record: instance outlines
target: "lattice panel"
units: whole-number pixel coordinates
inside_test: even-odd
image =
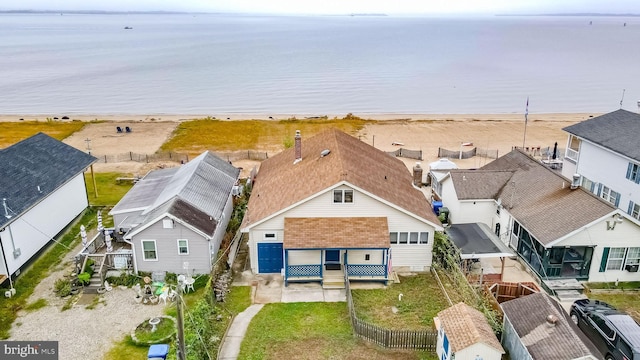
[[[385,265],[349,265],[347,266],[349,276],[386,276],[385,269],[386,269]]]
[[[287,275],[290,277],[320,277],[321,273],[321,265],[292,265],[287,267]]]

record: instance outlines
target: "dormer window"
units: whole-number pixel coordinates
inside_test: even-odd
[[[333,195],[333,202],[336,203],[353,203],[353,190],[334,190]]]

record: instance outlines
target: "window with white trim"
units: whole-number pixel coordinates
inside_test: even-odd
[[[626,257],[625,262],[625,267],[626,269],[626,265],[635,265],[640,264],[640,249],[639,247],[635,247],[633,248],[628,248]]]
[[[177,240],[178,254],[181,255],[188,255],[189,253],[188,240],[186,239],[179,239]]]
[[[640,183],[640,165],[633,163],[629,163],[626,175],[626,179],[630,180],[636,183]]]
[[[617,206],[618,200],[620,196],[620,194],[603,185],[602,188],[601,192],[600,197],[614,205]]]
[[[333,193],[333,202],[336,203],[353,203],[353,190],[334,190]]]
[[[429,232],[390,232],[389,235],[390,240],[390,244],[409,244],[413,245],[420,244],[427,244],[428,240]]]
[[[626,248],[610,248],[608,256],[607,265],[606,270],[622,270],[624,261],[625,253]]]
[[[148,261],[157,261],[158,259],[157,254],[156,241],[154,240],[142,240],[142,242],[143,260]]]

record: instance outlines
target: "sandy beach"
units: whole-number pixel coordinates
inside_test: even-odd
[[[229,113],[226,114],[114,114],[0,114],[0,121],[44,121],[48,119],[64,121],[91,121],[95,120],[129,122],[160,121],[170,121],[177,122],[210,117],[219,120],[245,120],[249,119],[268,120],[284,120],[294,118],[301,119],[316,118],[326,116],[331,119],[335,117],[342,118],[347,114],[262,114],[240,113]],[[366,119],[375,120],[429,120],[436,121],[440,120],[449,121],[524,121],[524,113],[500,114],[414,114],[392,113],[354,113],[353,115]],[[596,113],[543,113],[539,114],[529,113],[529,121],[574,121],[586,119],[590,116],[596,116],[601,115]],[[70,119],[61,120],[65,116]]]
[[[525,127],[524,114],[353,114],[358,117],[377,121],[367,125],[354,135],[382,151],[393,151],[399,148],[423,151],[422,165],[428,170],[428,163],[438,160],[438,149],[442,148],[454,151],[469,150],[473,148],[497,152],[499,156],[511,151],[513,146],[523,146]],[[59,116],[57,121],[85,121],[102,120],[98,122],[91,123],[64,140],[67,144],[86,151],[86,138],[91,139],[91,152],[97,156],[112,155],[125,153],[154,154],[171,135],[180,122],[207,117],[207,115],[176,115],[156,114],[152,115],[74,115],[64,120]],[[560,148],[566,147],[567,135],[561,128],[601,114],[573,113],[533,114],[528,115],[525,147],[545,149],[553,146],[557,142]],[[140,163],[128,161],[115,163],[98,163],[94,167],[97,172],[119,172],[143,175],[150,170],[160,167],[176,166],[178,163]],[[269,120],[316,118],[321,115],[297,114],[286,115],[282,114],[225,114],[215,119],[234,121],[250,119]],[[478,168],[492,160],[482,157],[460,160],[454,159],[460,168]],[[46,121],[54,116],[34,116],[0,115],[0,121],[27,121],[31,120]],[[240,161],[233,164],[247,172],[260,163],[255,161]],[[266,145],[264,149],[248,149],[268,152],[270,157],[282,150]],[[419,160],[400,158],[410,169]],[[128,126],[132,129],[131,133],[116,133],[117,126],[123,129]],[[342,118],[346,114],[326,116]],[[461,146],[469,142],[474,146]]]

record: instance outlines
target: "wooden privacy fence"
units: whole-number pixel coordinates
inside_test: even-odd
[[[437,332],[431,329],[415,330],[397,330],[387,329],[367,322],[359,319],[356,315],[347,273],[345,271],[345,284],[348,308],[352,326],[355,335],[386,348],[421,349],[435,353],[437,340]]]
[[[125,152],[125,153],[105,155],[94,154],[98,163],[114,163],[131,161],[145,163],[165,161],[181,162],[184,163],[188,162],[190,158],[189,154],[176,152],[160,152],[152,154],[143,154],[132,152]],[[212,152],[217,156],[223,159],[231,162],[241,160],[254,160],[261,161],[268,158],[268,154],[265,152],[253,151],[249,150],[247,151],[221,152]]]

